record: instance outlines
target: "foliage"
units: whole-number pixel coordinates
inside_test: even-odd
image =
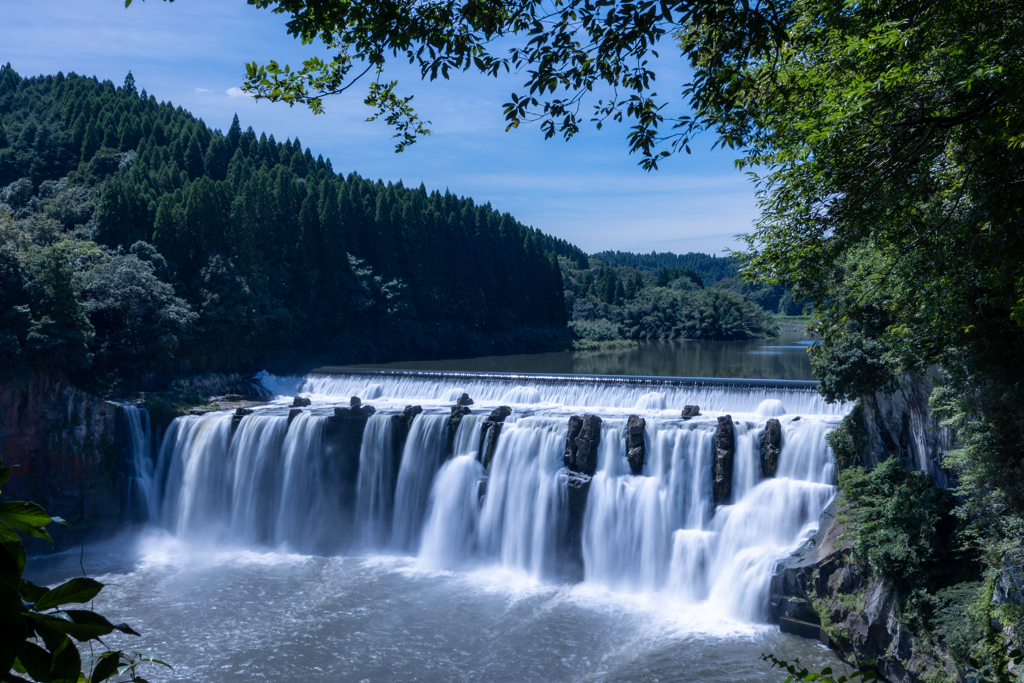
[[[875,663],[873,660],[859,664],[854,671],[847,670],[842,673],[835,673],[832,667],[826,667],[817,672],[813,672],[800,665],[799,658],[792,662],[778,659],[775,655],[768,653],[761,656],[762,661],[769,662],[772,669],[777,667],[789,674],[783,683],[790,683],[794,681],[815,681],[819,683],[848,683],[856,680],[865,681],[877,680],[878,676],[874,668]]]
[[[847,529],[846,537],[852,539],[854,557],[868,564],[895,587],[904,600],[916,590],[932,592],[978,576],[977,555],[958,547],[958,519],[952,514],[957,502],[951,492],[935,487],[928,475],[917,471],[907,471],[899,461],[891,458],[870,471],[857,466],[839,472],[839,486],[841,493],[839,520]]]
[[[129,653],[107,650],[101,638],[116,631],[139,636],[128,624],[113,624],[97,612],[73,607],[93,601],[104,585],[90,578],[74,578],[53,588],[40,587],[23,578],[27,557],[19,533],[52,542],[45,528],[52,522],[63,523],[59,518],[52,518],[39,506],[27,501],[0,502],[0,623],[4,632],[0,644],[0,677],[5,681],[33,680],[42,683],[92,683],[127,676],[129,680],[144,683],[145,679],[138,675],[137,669],[143,662],[170,666],[146,653]],[[83,661],[75,641],[81,643],[95,641],[104,646],[105,652],[91,659],[93,663],[87,673],[83,669]],[[0,462],[0,486],[4,485],[12,472]]]
[[[236,117],[225,134],[182,110],[138,91],[130,77],[122,87],[72,74],[21,79],[9,65],[0,68],[0,126],[8,143],[0,151],[0,208],[5,288],[0,352],[16,369],[61,372],[100,389],[137,386],[141,381],[206,370],[249,371],[276,364],[369,362],[413,356],[433,357],[563,348],[566,316],[556,255],[587,259],[577,247],[517,222],[514,218],[467,198],[335,173],[328,160],[315,156],[296,139],[283,142],[242,128]]]
[[[862,426],[863,416],[863,406],[859,398],[849,413],[845,416],[838,426],[826,435],[826,440],[831,450],[837,469],[842,470],[851,467],[860,462],[866,439],[864,435]]]
[[[561,259],[566,305],[571,319],[570,327],[580,342],[605,342],[615,340],[747,339],[773,336],[777,329],[771,316],[741,295],[718,289],[702,288],[700,275],[692,271],[662,268],[657,275],[639,271],[631,266],[611,266],[594,259],[588,269],[576,269],[569,259]]]
[[[722,280],[738,277],[741,263],[736,256],[717,256],[694,252],[679,255],[668,252],[661,253],[653,251],[649,254],[614,251],[605,251],[593,254],[592,257],[611,265],[629,265],[641,271],[656,273],[663,268],[682,270],[688,269],[699,273],[703,285],[710,286]]]

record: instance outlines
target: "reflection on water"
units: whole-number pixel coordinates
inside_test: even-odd
[[[814,380],[806,350],[815,340],[808,332],[787,330],[774,339],[749,341],[644,342],[637,348],[607,351],[541,353],[436,361],[408,361],[384,364],[352,366],[360,368],[446,371],[629,375],[691,377],[716,377],[760,379]]]

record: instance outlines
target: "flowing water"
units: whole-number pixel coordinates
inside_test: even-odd
[[[848,407],[826,404],[804,385],[515,375],[349,373],[268,380],[280,391],[311,397],[313,405],[289,417],[290,395],[238,419],[226,412],[178,418],[167,431],[145,474],[150,523],[144,532],[89,550],[90,560],[108,585],[97,608],[143,628],[147,647],[176,664],[175,673],[154,675],[154,680],[409,681],[748,681],[781,679],[758,659],[763,651],[810,663],[835,661],[820,645],[783,635],[767,623],[769,581],[776,564],[811,537],[835,492],[833,459],[824,438]],[[602,417],[597,464],[581,509],[562,461],[569,417],[585,413]],[[731,414],[736,436],[730,497],[716,507],[712,487],[718,417]],[[784,437],[776,477],[762,477],[759,445],[768,418],[779,419]],[[634,413],[646,419],[643,472],[634,476],[626,459],[626,417]],[[366,421],[333,415],[353,395],[377,409]],[[36,566],[42,580],[66,573],[74,558],[57,556]],[[476,401],[454,431],[449,428],[450,406],[465,392]],[[495,441],[486,416],[501,404],[512,408]],[[683,421],[680,408],[699,404],[701,415]],[[420,405],[424,412],[402,418],[406,405]]]

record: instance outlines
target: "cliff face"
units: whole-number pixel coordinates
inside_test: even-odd
[[[5,466],[12,466],[12,476],[2,490],[5,500],[30,500],[39,504],[51,515],[62,517],[72,525],[72,529],[50,527],[57,546],[112,532],[124,516],[126,503],[123,480],[123,440],[119,406],[76,389],[65,382],[42,376],[34,376],[23,386],[0,386],[0,446]]]
[[[891,683],[919,683],[923,681],[957,681],[959,676],[952,659],[939,644],[914,635],[903,622],[896,591],[883,579],[850,558],[849,543],[840,538],[846,530],[834,520],[834,504],[823,518],[822,528],[800,552],[779,565],[771,584],[770,614],[773,621],[788,617],[821,625],[828,634],[831,646],[850,664],[875,660],[880,678]]]
[[[939,488],[949,488],[956,483],[942,467],[944,456],[953,446],[953,435],[950,429],[939,424],[930,413],[928,400],[932,390],[930,377],[908,373],[901,378],[900,386],[892,392],[880,392],[861,398],[861,411],[860,426],[866,441],[860,457],[861,465],[869,469],[892,457],[898,457],[908,469],[915,469],[928,473]]]

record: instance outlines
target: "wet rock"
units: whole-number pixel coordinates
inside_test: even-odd
[[[339,406],[334,408],[334,414],[331,419],[339,420],[350,419],[358,419],[365,420],[375,413],[375,408],[370,405],[361,405],[358,398],[353,398],[354,404],[350,402],[350,407],[347,408]]]
[[[188,415],[200,416],[205,415],[211,411],[207,409],[203,408],[193,408],[188,411]]]
[[[423,408],[418,405],[406,405],[403,411],[403,416],[410,418],[410,419],[423,412]]]
[[[582,580],[584,570],[582,548],[583,527],[588,498],[592,480],[591,476],[564,468],[559,473],[559,477],[565,481],[568,506],[568,519],[561,541],[560,555],[564,564],[563,570],[568,580]]]
[[[232,436],[244,418],[244,417],[253,413],[253,410],[245,407],[238,407],[235,411],[232,417],[232,423],[231,427],[232,431]]]
[[[778,419],[772,418],[767,421],[766,426],[761,438],[760,451],[761,472],[763,477],[775,477],[781,451],[782,439],[781,423]]]
[[[455,402],[459,406],[469,406],[474,404],[473,400],[467,393],[463,393],[461,397]]]
[[[234,415],[240,417],[252,414],[254,411],[251,409],[242,407],[238,407],[235,411]]]
[[[731,484],[733,469],[733,463],[735,451],[735,431],[733,422],[730,415],[718,417],[718,424],[715,439],[714,484],[714,501],[716,505],[727,504],[731,501]]]
[[[501,406],[491,411],[488,420],[490,422],[503,422],[512,413],[512,409],[508,406]]]
[[[566,448],[563,458],[564,464],[572,471],[592,475],[596,472],[602,420],[599,416],[588,414],[581,416],[572,416],[569,420]]]
[[[293,398],[292,407],[297,408],[302,407],[306,407],[311,405],[311,399],[304,397],[297,396]]]
[[[451,407],[451,413],[448,424],[447,452],[450,456],[453,452],[454,440],[455,436],[463,418],[467,415],[471,414],[471,409],[464,405],[457,404]],[[464,394],[464,397],[469,397]]]
[[[627,458],[633,475],[638,475],[642,473],[645,455],[645,445],[643,435],[646,424],[645,420],[636,415],[629,415],[627,421]]]
[[[693,405],[685,405],[682,411],[682,419],[687,420],[700,415],[700,410],[699,406]]]
[[[350,408],[359,408],[361,405],[361,400],[358,396],[354,396],[350,398]]]
[[[300,408],[292,408],[289,410],[288,421],[289,426],[297,416],[303,412]]]

